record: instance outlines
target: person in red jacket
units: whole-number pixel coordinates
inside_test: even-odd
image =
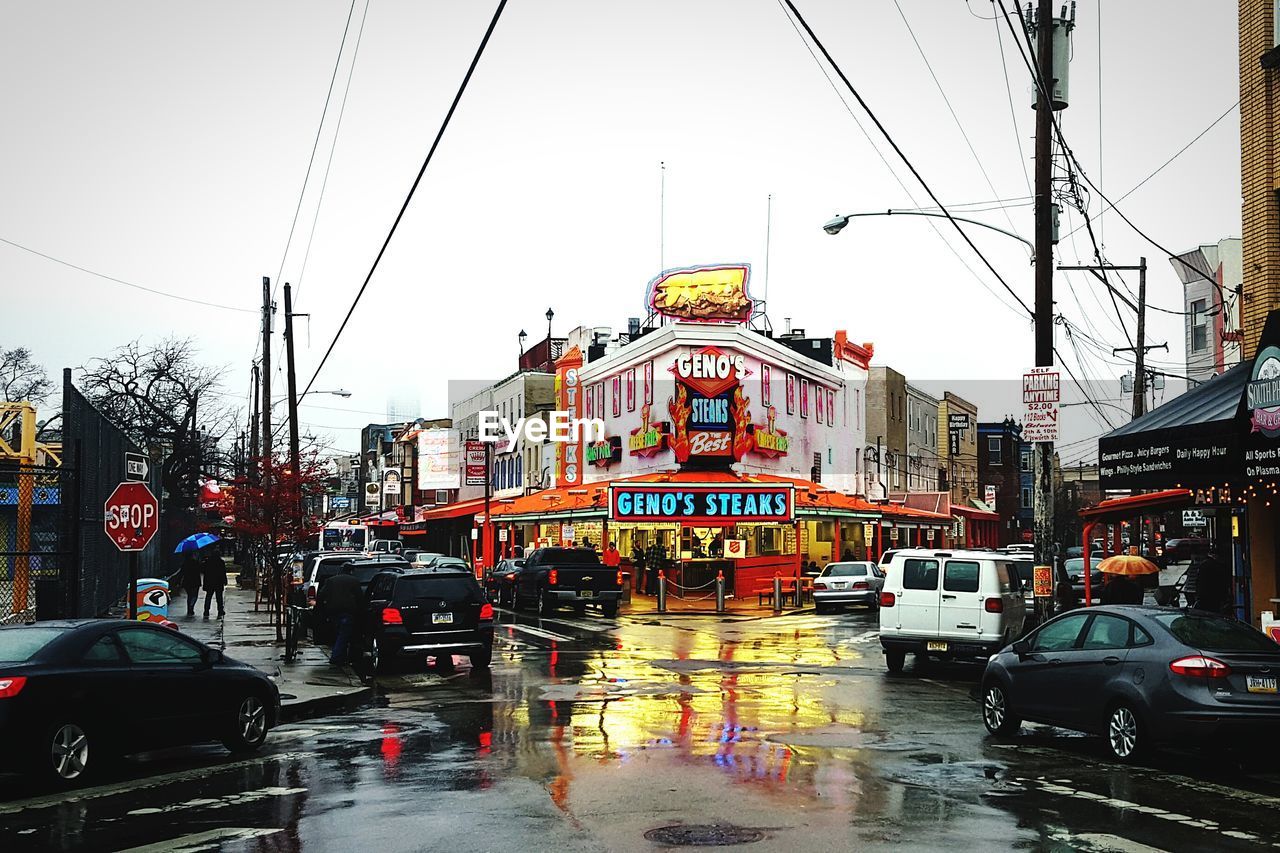
[[[603,553],[602,560],[604,565],[615,569],[620,566],[621,556],[615,544],[610,542]]]

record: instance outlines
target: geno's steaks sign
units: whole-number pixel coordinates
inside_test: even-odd
[[[784,486],[765,488],[758,487],[670,486],[616,486],[610,490],[610,519],[617,521],[675,521],[700,523],[771,522],[775,523],[790,522],[793,518],[793,489]]]

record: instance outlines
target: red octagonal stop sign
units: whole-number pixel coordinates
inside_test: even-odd
[[[158,503],[156,498],[145,484],[138,482],[125,482],[117,486],[105,503],[104,510],[104,528],[106,533],[120,551],[142,551],[158,531]]]

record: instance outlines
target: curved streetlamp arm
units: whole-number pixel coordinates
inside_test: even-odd
[[[943,213],[914,210],[891,209],[883,211],[863,212],[836,216],[823,227],[831,235],[837,234],[852,218],[859,217],[884,216],[918,216],[947,219],[963,222],[988,229],[1002,234],[1017,240],[1029,248],[1034,262],[1035,247],[1032,242],[1011,231],[980,221],[953,214],[949,216]]]

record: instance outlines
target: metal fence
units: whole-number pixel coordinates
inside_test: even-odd
[[[0,464],[0,622],[26,621],[38,615],[55,616],[61,613],[60,579],[69,557],[64,536],[61,500],[66,479],[71,473],[55,466],[26,466],[7,461]]]
[[[123,432],[92,405],[72,384],[70,370],[65,370],[63,380],[63,459],[64,465],[63,524],[67,557],[61,564],[62,615],[79,617],[100,616],[125,599],[129,577],[128,555],[117,550],[103,531],[104,505],[111,493],[126,477],[126,452],[143,452]],[[156,555],[161,543],[153,541],[152,545],[140,553],[140,577],[153,577],[162,564]],[[158,485],[157,465],[152,464],[150,486],[159,499],[164,500]]]

